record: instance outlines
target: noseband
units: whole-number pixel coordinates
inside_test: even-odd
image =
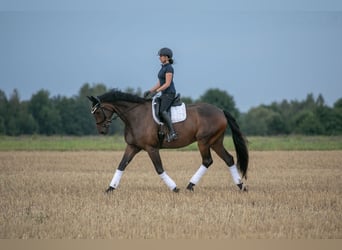
[[[103,119],[101,121],[97,122],[96,121],[96,125],[99,125],[103,123],[102,127],[108,128],[110,125],[113,119],[115,119],[116,117],[113,118],[113,116],[109,117],[106,115],[105,110],[109,111],[110,112],[114,113],[113,111],[109,109],[104,106],[99,102],[92,108],[91,113],[93,114],[98,110],[100,109],[103,115]]]

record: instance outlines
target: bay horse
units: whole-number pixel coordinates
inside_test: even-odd
[[[247,191],[247,188],[242,181],[243,178],[247,179],[247,173],[249,156],[247,145],[247,141],[241,132],[237,122],[229,112],[220,109],[213,105],[205,103],[199,103],[186,105],[187,117],[185,121],[173,124],[178,136],[176,140],[169,142],[165,140],[161,141],[158,135],[160,127],[153,119],[151,101],[133,94],[123,92],[114,89],[97,97],[91,96],[87,96],[92,103],[91,112],[95,118],[97,130],[101,134],[107,134],[114,115],[118,116],[124,123],[124,137],[127,145],[123,156],[106,191],[107,194],[118,188],[120,180],[124,171],[135,155],[143,149],[147,152],[152,162],[157,173],[171,191],[178,192],[179,189],[174,181],[167,174],[164,170],[160,155],[159,150],[165,148],[179,148],[184,147],[196,141],[202,158],[202,164],[190,180],[186,190],[194,191],[194,187],[212,164],[213,160],[211,154],[211,148],[225,162],[229,169],[233,179],[239,190]],[[224,148],[223,143],[225,132],[228,126],[230,127],[237,157],[237,162],[235,165],[233,156]]]

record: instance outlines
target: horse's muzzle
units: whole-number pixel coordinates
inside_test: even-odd
[[[109,128],[108,126],[97,126],[97,130],[99,134],[104,135],[108,134]]]

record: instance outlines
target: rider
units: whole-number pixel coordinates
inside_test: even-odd
[[[145,98],[149,97],[153,97],[156,93],[160,92],[162,93],[160,97],[161,101],[160,106],[160,113],[169,130],[168,143],[176,139],[177,139],[177,135],[173,127],[171,119],[169,115],[168,116],[168,111],[174,98],[175,98],[176,91],[173,79],[174,70],[172,66],[173,62],[173,53],[171,49],[167,48],[161,48],[158,53],[162,66],[158,74],[158,81],[156,85],[144,94]]]

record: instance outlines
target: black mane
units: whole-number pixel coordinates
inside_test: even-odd
[[[124,101],[136,103],[144,103],[146,100],[144,98],[140,97],[137,95],[132,94],[119,91],[119,90],[114,89],[110,91],[99,96],[97,97],[99,98],[101,102],[108,102],[113,103],[117,101]]]

